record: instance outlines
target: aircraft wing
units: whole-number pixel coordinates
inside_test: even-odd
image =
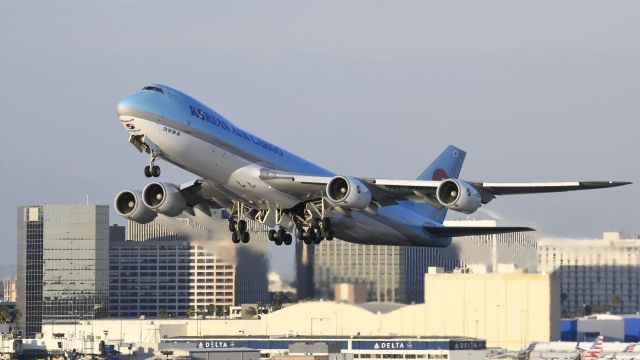
[[[233,202],[231,194],[226,194],[222,189],[213,183],[203,179],[198,179],[181,185],[179,187],[180,192],[186,200],[188,207],[195,207],[210,216],[209,209],[231,208]]]
[[[432,235],[440,237],[458,237],[476,235],[486,235],[519,232],[535,231],[534,229],[527,227],[491,227],[483,226],[485,227],[471,226],[425,226],[424,228]]]
[[[494,182],[472,182],[464,181],[480,193],[483,205],[489,202],[497,196],[504,195],[547,193],[596,189],[620,186],[630,184],[630,182],[610,181],[536,182],[524,182],[520,183],[506,182],[502,183]],[[437,206],[436,191],[441,183],[447,180],[408,180],[361,178],[355,178],[368,186],[371,192],[373,200],[382,206],[391,205],[403,200],[425,201]],[[279,190],[304,198],[319,198],[325,190],[326,185],[334,178],[330,176],[320,176],[283,172],[263,169],[260,177]]]

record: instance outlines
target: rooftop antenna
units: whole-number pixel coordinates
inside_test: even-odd
[[[90,196],[86,195],[86,205],[89,205],[89,197]]]

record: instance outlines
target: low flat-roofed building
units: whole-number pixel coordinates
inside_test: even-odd
[[[446,274],[437,273],[425,275],[425,312],[429,314],[425,325],[427,334],[454,334],[485,338],[489,346],[515,350],[523,348],[532,341],[560,340],[560,300],[559,281],[550,274],[516,273],[499,273],[477,274],[454,273]]]
[[[315,336],[281,337],[253,336],[229,337],[212,337],[208,336],[201,338],[163,338],[159,345],[160,350],[167,349],[177,349],[194,347],[208,349],[232,349],[236,347],[249,348],[260,350],[261,358],[266,358],[287,355],[314,355],[327,356],[331,359],[336,357],[331,354],[342,354],[339,358],[347,360],[356,359],[417,359],[468,360],[485,360],[486,344],[484,340],[462,337],[407,337],[385,336],[376,337],[346,336]],[[296,353],[296,348],[306,348],[307,354]]]

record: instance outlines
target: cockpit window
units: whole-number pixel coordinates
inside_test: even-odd
[[[141,90],[145,90],[158,92],[164,94],[164,92],[161,88],[153,86],[146,86]]]

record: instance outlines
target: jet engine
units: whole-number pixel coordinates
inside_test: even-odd
[[[142,196],[145,205],[154,212],[160,213],[169,217],[173,217],[182,213],[187,208],[186,200],[176,185],[169,183],[154,182],[149,184],[143,189]]]
[[[481,205],[481,196],[478,192],[475,187],[459,179],[446,179],[438,187],[436,191],[437,200],[445,207],[449,209],[468,214],[475,212]]]
[[[354,209],[365,209],[371,204],[372,197],[368,187],[360,181],[351,177],[341,176],[337,176],[330,180],[326,187],[327,198],[338,205]]]
[[[141,200],[142,196],[140,191],[123,190],[116,197],[114,203],[116,211],[119,215],[127,219],[143,224],[149,223],[156,218],[157,214],[150,209]]]

